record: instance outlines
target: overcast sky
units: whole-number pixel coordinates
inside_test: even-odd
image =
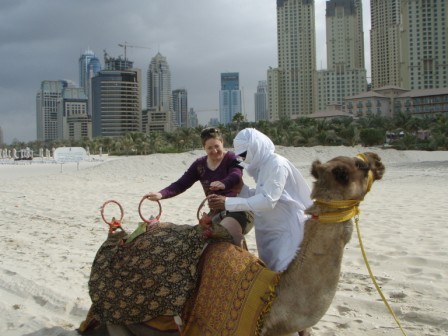
[[[144,101],[146,96],[146,72],[151,59],[158,51],[167,58],[172,77],[172,89],[185,88],[188,92],[189,107],[202,111],[197,113],[201,124],[206,124],[212,115],[218,117],[218,112],[205,112],[218,109],[221,72],[240,72],[240,87],[243,92],[243,110],[250,121],[254,120],[254,94],[259,80],[265,80],[268,66],[277,67],[276,24],[276,0],[47,0],[0,0],[0,126],[3,130],[4,140],[8,145],[15,139],[21,141],[32,141],[36,139],[36,124],[35,97],[43,80],[67,79],[79,83],[78,58],[87,49],[93,50],[103,63],[103,49],[112,57],[123,55],[125,51],[117,45],[126,41],[130,45],[149,48],[127,48],[127,57],[134,62],[134,66],[142,70],[143,83],[142,94]],[[326,68],[325,27],[325,0],[315,0],[317,47],[317,69]],[[363,0],[366,67],[370,73],[369,40],[370,19],[368,0]]]

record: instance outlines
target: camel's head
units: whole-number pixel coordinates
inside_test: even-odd
[[[339,156],[323,164],[318,160],[314,161],[311,169],[311,173],[316,180],[311,195],[312,199],[317,199],[329,201],[332,200],[362,200],[368,191],[369,187],[373,181],[381,179],[384,173],[385,169],[380,157],[376,154],[371,152],[366,152],[357,157],[351,157]]]

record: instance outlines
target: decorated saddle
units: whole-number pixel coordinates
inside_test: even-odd
[[[142,324],[156,330],[171,331],[179,329],[180,335],[257,335],[261,327],[264,315],[268,310],[273,299],[279,275],[265,268],[260,260],[248,252],[230,243],[233,239],[221,225],[213,225],[211,233],[206,239],[200,226],[180,225],[169,223],[158,223],[149,230],[137,236],[129,243],[125,242],[129,236],[124,232],[110,232],[107,239],[100,247],[93,262],[89,282],[89,293],[93,303],[87,317],[78,330],[83,333],[107,323],[119,325]],[[179,316],[183,322],[183,327],[176,326],[173,316]]]

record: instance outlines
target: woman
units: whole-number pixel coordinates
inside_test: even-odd
[[[219,129],[213,127],[204,129],[201,133],[201,139],[206,155],[196,160],[178,180],[167,187],[157,192],[151,192],[146,196],[153,201],[174,197],[189,189],[196,181],[200,181],[206,196],[212,194],[216,194],[231,197],[236,196],[242,184],[242,169],[239,165],[236,155],[232,152],[224,150],[223,138]],[[251,214],[244,211],[230,212],[219,212],[212,220],[217,221],[229,231],[233,238],[235,245],[241,246],[243,239],[243,232],[247,233],[246,230],[251,219]]]
[[[306,218],[304,210],[312,204],[310,197],[310,189],[302,175],[286,158],[274,153],[275,147],[271,140],[264,134],[252,128],[246,128],[238,133],[234,140],[235,152],[244,159],[243,165],[247,171],[254,179],[256,183],[256,189],[250,189],[245,185],[239,197],[225,197],[221,195],[212,195],[208,197],[210,207],[217,209],[225,209],[229,211],[254,211],[254,222],[257,247],[260,259],[264,261],[269,268],[275,271],[284,271],[295,255],[303,238],[304,223]]]

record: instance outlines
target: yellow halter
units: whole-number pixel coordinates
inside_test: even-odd
[[[362,200],[339,200],[325,201],[316,199],[314,202],[315,204],[325,206],[329,208],[343,210],[343,211],[324,213],[316,215],[312,214],[312,218],[317,220],[322,223],[338,223],[343,222],[349,220],[354,217],[360,213],[359,205]],[[369,192],[373,183],[373,173],[369,169],[368,174],[367,188],[366,193]],[[363,154],[358,154],[357,157],[365,162],[368,162],[368,158]]]

